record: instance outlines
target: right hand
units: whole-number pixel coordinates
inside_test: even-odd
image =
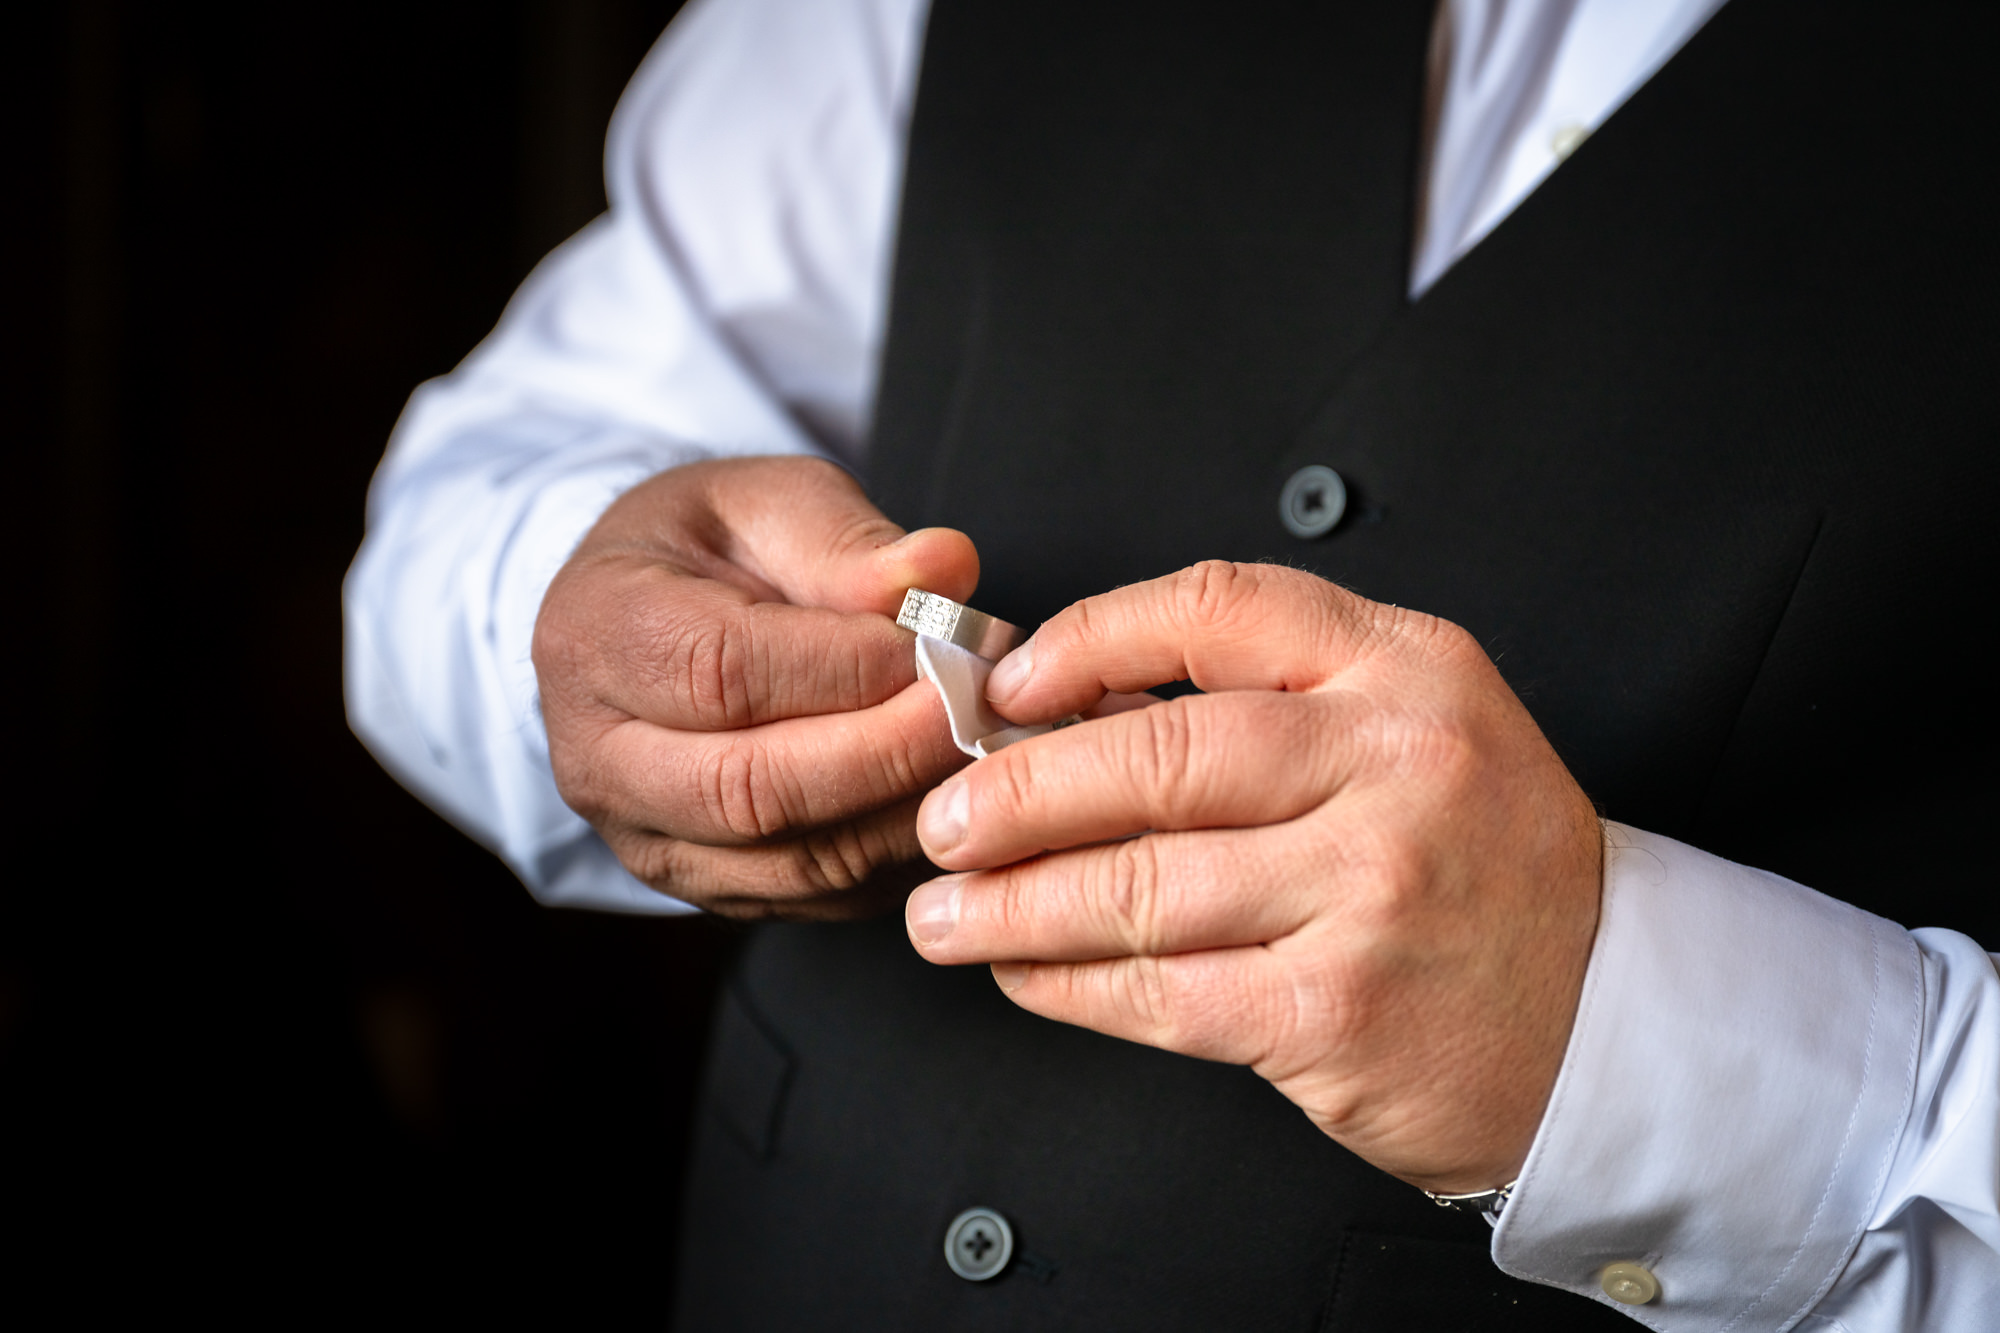
[[[591,822],[629,871],[657,890],[713,912],[740,917],[847,918],[896,904],[914,880],[880,871],[922,858],[913,822],[921,795],[967,761],[952,744],[936,690],[916,679],[911,637],[892,620],[909,586],[966,601],[978,581],[978,557],[968,536],[945,528],[905,534],[875,508],[845,471],[815,458],[718,460],[671,469],[630,490],[608,509],[554,579],[539,612],[532,649],[557,786],[566,802]]]

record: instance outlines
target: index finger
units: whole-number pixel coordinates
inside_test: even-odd
[[[643,721],[685,732],[734,730],[798,717],[866,709],[885,702],[917,679],[909,635],[885,616],[758,600],[752,593],[722,582],[648,565],[633,570],[590,623],[538,635],[538,667],[566,654],[582,672],[597,703]]]
[[[926,796],[918,827],[927,853],[936,864],[952,871],[1000,865],[1042,852],[1152,831],[1261,826],[1286,822],[1315,807],[1339,786],[1352,758],[1353,709],[1336,694],[1290,697],[1274,692],[1237,692],[1173,700],[1011,745],[973,765]]]
[[[1108,691],[1133,692],[1186,678],[1205,691],[1242,690],[1303,691],[1321,686],[1353,658],[1358,644],[1372,633],[1382,612],[1396,612],[1288,567],[1209,561],[1174,574],[1082,600],[1054,617],[996,667],[988,683],[988,698],[1010,721],[1027,722],[1057,717],[1089,705]]]
[[[584,758],[571,760],[570,787],[597,817],[710,846],[743,846],[821,828],[908,800],[966,763],[942,725],[935,692],[917,686],[871,709],[798,718],[738,730],[689,735],[632,720],[609,728]]]

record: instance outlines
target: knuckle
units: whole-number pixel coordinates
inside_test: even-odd
[[[682,882],[678,843],[670,837],[635,829],[601,831],[626,871],[655,890],[691,901],[696,899]]]
[[[823,893],[840,892],[856,888],[866,880],[874,867],[874,860],[866,838],[855,824],[848,822],[815,831],[798,840],[797,867],[806,885],[814,891]]]
[[[707,822],[734,840],[751,843],[773,837],[790,825],[779,767],[759,743],[745,736],[732,736],[720,746],[702,774],[697,788]]]
[[[1052,654],[1060,651],[1064,641],[1087,645],[1109,641],[1115,637],[1116,630],[1104,615],[1101,598],[1087,597],[1074,603],[1047,626],[1035,633],[1042,654]]]
[[[1297,1070],[1275,1067],[1288,1060],[1311,1059],[1323,1049],[1319,1036],[1320,1029],[1307,1020],[1308,1008],[1315,1000],[1310,987],[1294,974],[1276,979],[1247,993],[1225,1021],[1236,1030],[1258,1034],[1257,1049],[1249,1053],[1248,1063],[1269,1077],[1282,1077]]]
[[[1210,625],[1225,622],[1239,610],[1241,603],[1255,591],[1255,577],[1250,567],[1224,560],[1210,559],[1190,566],[1179,575],[1179,599],[1196,622]]]
[[[1027,806],[1037,785],[1035,773],[1038,758],[1031,747],[1010,747],[983,770],[976,766],[968,780],[977,784],[973,791],[974,804],[983,823],[1011,824]]]
[[[1113,970],[1117,980],[1117,1003],[1146,1032],[1157,1034],[1170,1032],[1174,1026],[1171,1002],[1165,972],[1160,959],[1140,956]]]
[[[640,620],[638,668],[648,675],[691,725],[718,730],[746,726],[752,717],[751,680],[758,648],[757,639],[745,619],[706,612],[691,614],[678,610],[656,611]]]
[[[1147,955],[1158,949],[1161,940],[1158,891],[1159,867],[1155,839],[1143,836],[1115,845],[1105,862],[1093,901],[1104,927],[1132,954]]]
[[[568,659],[589,660],[602,640],[601,628],[616,621],[622,610],[623,571],[618,563],[599,556],[576,554],[556,571],[538,607],[531,635],[531,656],[539,666],[546,660],[552,664]]]
[[[602,824],[610,813],[608,795],[597,780],[592,766],[578,761],[569,747],[551,747],[552,770],[559,796],[572,810],[594,826]]]
[[[845,471],[827,459],[810,455],[795,455],[782,458],[772,458],[747,466],[778,469],[783,484],[796,489],[827,487],[839,488],[851,485],[851,479]]]
[[[1484,657],[1483,650],[1474,636],[1455,622],[1436,616],[1422,615],[1433,641],[1441,650],[1456,654],[1469,653]]]
[[[601,827],[612,820],[618,806],[619,787],[615,766],[604,753],[604,741],[598,737],[579,737],[553,727],[549,729],[551,769],[558,793],[568,806],[595,827]]]
[[[1482,645],[1471,633],[1452,621],[1420,613],[1409,613],[1410,631],[1426,655],[1442,666],[1460,668],[1485,666],[1489,660]]]
[[[899,796],[914,795],[939,782],[946,775],[965,765],[968,759],[952,742],[948,730],[940,728],[934,731],[900,731],[881,749],[879,762],[890,793]]]
[[[719,728],[736,728],[748,725],[752,719],[752,704],[748,684],[754,663],[755,643],[746,625],[724,622],[705,626],[686,637],[687,670],[686,701],[690,715],[699,723]]]
[[[1471,660],[1484,662],[1487,654],[1472,634],[1450,620],[1406,607],[1370,603],[1370,625],[1377,637],[1437,665],[1451,665]]]
[[[876,727],[866,736],[867,779],[878,803],[916,797],[968,763],[967,757],[952,743],[949,731],[941,726],[934,730],[922,725],[899,721],[893,726]]]
[[[1401,957],[1401,944],[1414,924],[1420,926],[1425,885],[1429,882],[1431,868],[1427,854],[1414,839],[1390,836],[1376,839],[1353,868],[1346,897],[1346,913],[1355,931],[1354,942],[1361,946],[1356,958]]]
[[[996,938],[1031,940],[1040,938],[1042,924],[1039,906],[1052,887],[1043,861],[1032,861],[1018,868],[1001,872],[999,883],[975,895],[967,894],[967,905],[987,919]]]
[[[1185,698],[1133,713],[1139,723],[1130,729],[1129,752],[1124,756],[1128,770],[1143,789],[1151,793],[1160,821],[1170,827],[1182,827],[1195,817],[1202,804],[1199,774],[1196,769],[1198,717]]]
[[[1480,738],[1466,719],[1452,712],[1437,712],[1414,716],[1388,716],[1380,719],[1376,735],[1392,770],[1423,785],[1432,795],[1449,799],[1448,794],[1465,792],[1483,782],[1484,753]]]
[[[1435,790],[1460,791],[1479,783],[1484,764],[1483,747],[1474,732],[1456,717],[1434,723],[1422,729],[1422,765]]]
[[[531,638],[530,658],[539,679],[545,682],[571,681],[581,674],[587,655],[584,651],[589,641],[560,609],[561,599],[553,593],[546,598],[536,619]]]

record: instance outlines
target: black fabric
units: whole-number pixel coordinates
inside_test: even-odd
[[[1996,405],[1989,11],[1970,5],[1736,0],[1420,302],[1405,300],[1428,0],[1398,5],[1040,3],[940,0],[931,21],[912,139],[871,485],[892,517],[965,528],[982,551],[981,609],[1031,624],[1079,597],[1210,557],[1283,559],[1381,599],[1446,615],[1476,632],[1606,814],[1783,873],[1897,919],[2000,939],[1979,837],[1994,788],[1983,625],[1995,553]],[[1401,1328],[1529,1290],[1490,1269],[1479,1223],[1445,1215],[1328,1142],[1256,1078],[1041,1023],[1007,1006],[984,973],[928,970],[889,924],[766,930],[748,948],[740,983],[799,1061],[773,1156],[760,1166],[708,1122],[690,1197],[683,1316],[687,1327]],[[1040,1276],[973,1287],[949,1276],[939,1252],[948,1218],[977,1203],[1013,1217]],[[1321,541],[1291,539],[1276,517],[1281,482],[1304,462],[1331,464],[1350,481],[1355,512]],[[1359,1232],[1439,1244],[1427,1290],[1398,1306],[1394,1279],[1333,1286]],[[1617,1316],[1582,1299],[1536,1292],[1538,1328],[1582,1328]],[[1353,1272],[1392,1273],[1419,1249],[1378,1251]]]
[[[1623,1328],[1620,1316],[1565,1294],[1512,1281],[1492,1267],[1482,1220],[1444,1210],[1333,1145],[1270,1086],[1245,1069],[1198,1062],[1031,1018],[1007,1003],[984,969],[938,970],[915,957],[897,920],[855,926],[778,927],[757,933],[736,982],[757,998],[760,1017],[803,1053],[783,1100],[782,1132],[769,1162],[748,1151],[726,1114],[702,1117],[681,1258],[679,1326],[688,1329],[1232,1330],[1427,1329],[1439,1309],[1556,1311],[1541,1329]],[[998,1209],[1016,1230],[1017,1258],[1001,1277],[977,1285],[952,1275],[942,1257],[949,1219],[977,1204]],[[761,1033],[740,1047],[721,1026],[713,1066],[721,1083],[737,1061],[761,1062]],[[1349,1231],[1405,1242],[1393,1252],[1355,1249]],[[1425,1274],[1420,1287],[1404,1282],[1413,1265]]]
[[[726,985],[718,1001],[711,1046],[731,1052],[731,1059],[715,1067],[704,1090],[704,1099],[718,1122],[754,1160],[767,1161],[776,1150],[784,1102],[796,1063],[791,1053],[755,1013],[738,985]]]
[[[1321,1328],[1326,1333],[1379,1333],[1532,1333],[1575,1326],[1580,1302],[1566,1292],[1510,1280],[1489,1264],[1486,1245],[1351,1230],[1343,1236]],[[1589,1325],[1632,1333],[1634,1326],[1618,1314],[1582,1306]]]

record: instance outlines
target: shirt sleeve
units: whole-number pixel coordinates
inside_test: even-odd
[[[1494,1258],[1506,1271],[1593,1297],[1650,1327],[1677,1333],[1765,1330],[1959,1330],[1982,1326],[2000,1304],[2000,989],[1995,960],[1965,936],[1942,930],[1909,931],[1776,876],[1733,864],[1671,840],[1609,824],[1602,917],[1565,1063],[1519,1184],[1494,1233]],[[1643,1306],[1615,1303],[1599,1283],[1607,1264],[1638,1263],[1656,1277],[1660,1293]]]
[[[519,289],[493,333],[451,374],[417,389],[370,488],[367,535],[344,584],[347,702],[352,728],[397,779],[506,861],[544,903],[639,912],[686,910],[634,880],[554,788],[530,650],[534,621],[552,576],[607,506],[625,489],[665,469],[716,456],[815,453],[852,463],[864,439],[887,300],[887,268],[925,0],[694,0],[648,56],[614,114],[606,155],[610,211],[548,257]]]

